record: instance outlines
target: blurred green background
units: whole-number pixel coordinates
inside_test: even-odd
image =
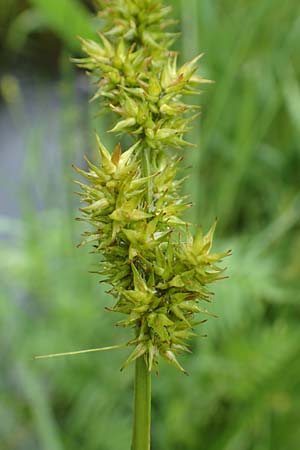
[[[300,448],[300,243],[299,228],[300,181],[300,3],[294,0],[169,0],[180,23],[182,35],[177,44],[183,60],[204,51],[202,74],[216,81],[200,97],[203,113],[190,137],[199,147],[184,154],[193,175],[185,185],[195,204],[190,218],[207,227],[215,216],[219,217],[216,247],[233,248],[234,254],[227,262],[230,279],[217,286],[213,309],[221,318],[209,320],[204,329],[210,337],[193,341],[193,356],[182,361],[191,375],[187,378],[162,362],[160,376],[153,379],[153,450],[296,450]],[[78,201],[73,194],[71,163],[82,165],[83,154],[94,152],[94,130],[101,132],[107,144],[108,119],[95,119],[96,105],[87,104],[92,90],[87,78],[69,62],[69,57],[81,55],[76,35],[92,36],[98,24],[94,16],[92,3],[75,0],[0,0],[0,127],[1,139],[0,162],[1,185],[0,194],[0,319],[1,323],[0,432],[1,450],[125,450],[130,448],[133,367],[120,375],[119,368],[127,352],[119,351],[54,360],[31,361],[32,355],[117,344],[125,340],[122,332],[112,326],[116,318],[103,310],[111,301],[96,278],[87,272],[96,261],[87,249],[75,249],[82,227],[75,222]]]

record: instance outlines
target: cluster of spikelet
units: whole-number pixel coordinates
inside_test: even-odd
[[[176,177],[180,157],[170,153],[172,148],[178,148],[186,145],[184,137],[194,116],[195,107],[184,103],[183,96],[195,93],[198,85],[208,81],[196,75],[198,57],[180,67],[177,66],[177,55],[169,50],[175,34],[166,32],[166,28],[174,22],[167,18],[170,8],[163,7],[160,0],[100,0],[101,16],[105,24],[98,41],[82,40],[82,45],[87,57],[76,62],[96,78],[97,89],[94,99],[101,99],[101,108],[107,108],[118,114],[118,120],[110,132],[131,135],[134,142],[131,148],[123,152],[119,143],[111,154],[98,138],[101,163],[98,167],[87,160],[88,171],[76,169],[89,183],[80,183],[82,199],[87,205],[82,208],[83,219],[92,226],[92,230],[84,233],[85,239],[83,243],[92,242],[96,253],[102,255],[101,267],[97,273],[101,274],[103,280],[111,285],[110,293],[116,298],[115,305],[109,309],[127,316],[117,325],[135,328],[135,338],[128,343],[135,347],[123,367],[140,357],[144,357],[149,370],[157,369],[159,354],[185,373],[175,356],[189,350],[188,341],[194,334],[194,326],[205,321],[204,315],[210,313],[200,305],[210,301],[211,294],[206,285],[222,278],[222,270],[216,264],[229,253],[210,254],[215,224],[204,237],[201,229],[195,237],[190,235],[187,224],[180,217],[189,204],[179,191],[183,180]]]

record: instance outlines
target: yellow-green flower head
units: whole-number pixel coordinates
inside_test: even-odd
[[[138,160],[140,142],[123,153],[119,144],[111,155],[98,138],[98,145],[102,163],[99,167],[87,160],[89,171],[76,169],[90,184],[78,183],[82,189],[81,198],[88,205],[81,208],[84,218],[95,230],[84,233],[85,240],[81,245],[92,241],[96,252],[102,255],[101,268],[96,272],[104,276],[103,280],[111,285],[111,293],[117,301],[109,310],[127,315],[125,319],[118,323],[119,326],[131,327],[137,330],[137,337],[127,344],[135,346],[132,353],[123,366],[124,368],[138,357],[145,356],[149,369],[157,368],[159,355],[184,372],[177,360],[176,355],[188,350],[187,342],[194,334],[193,328],[199,322],[195,314],[205,315],[210,314],[200,303],[210,301],[211,294],[206,285],[222,278],[223,271],[216,264],[230,253],[210,254],[215,224],[204,237],[200,231],[195,238],[184,231],[185,222],[180,219],[180,213],[187,206],[177,194],[176,165],[179,161],[169,165],[162,159],[157,172],[149,177],[143,177]],[[153,205],[146,205],[144,194],[149,178],[153,180]],[[183,238],[178,237],[178,226],[182,231]],[[206,320],[201,318],[200,323]]]
[[[209,313],[203,306],[203,302],[210,301],[212,295],[208,287],[212,282],[223,278],[223,270],[217,265],[229,252],[218,254],[210,253],[215,225],[204,236],[201,229],[194,238],[188,231],[189,227],[182,217],[182,212],[191,205],[179,192],[184,179],[178,179],[177,175],[180,158],[170,154],[169,149],[180,148],[187,144],[184,139],[196,114],[196,107],[185,102],[185,97],[195,94],[201,84],[209,81],[197,75],[199,56],[180,66],[177,62],[177,54],[168,50],[175,36],[165,29],[174,22],[168,18],[170,8],[163,6],[161,0],[99,0],[104,27],[97,41],[82,39],[82,47],[88,57],[75,61],[97,79],[94,100],[101,100],[101,104],[114,113],[117,120],[109,132],[130,135],[135,144],[123,153],[119,144],[111,154],[98,138],[98,146],[101,159],[100,165],[96,165],[87,160],[88,170],[76,169],[89,183],[77,182],[81,188],[80,196],[85,204],[81,209],[84,219],[93,229],[84,233],[84,240],[80,245],[91,242],[95,253],[102,255],[98,272],[104,282],[111,284],[110,292],[116,301],[109,310],[124,314],[124,319],[117,325],[133,328],[135,337],[127,344],[135,347],[123,367],[140,357],[144,357],[149,370],[158,368],[159,355],[184,372],[177,359],[178,354],[189,351],[188,340],[195,335],[194,328],[205,321]]]
[[[110,131],[120,134],[131,134],[133,138],[145,140],[146,144],[154,150],[170,147],[177,148],[185,146],[184,136],[190,129],[190,122],[198,115],[193,113],[198,107],[183,102],[183,97],[196,93],[199,85],[210,82],[196,74],[198,61],[202,55],[198,56],[191,61],[181,66],[177,65],[177,54],[168,50],[164,22],[162,18],[169,12],[169,8],[163,8],[160,1],[121,0],[109,1],[101,0],[100,3],[104,8],[101,13],[105,20],[105,34],[101,33],[97,42],[92,40],[82,40],[82,47],[87,57],[76,61],[80,67],[87,69],[92,76],[96,77],[97,88],[93,100],[101,99],[102,104],[116,113],[120,118]]]
[[[101,10],[99,14],[105,23],[104,28],[105,34],[115,40],[119,37],[123,37],[130,43],[139,42],[141,46],[153,52],[158,50],[157,57],[161,51],[169,48],[176,38],[176,34],[167,32],[166,29],[176,22],[168,17],[171,11],[171,7],[163,7],[161,0],[97,0]]]

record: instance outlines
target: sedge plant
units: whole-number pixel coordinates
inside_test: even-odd
[[[184,220],[183,213],[191,205],[180,191],[185,178],[179,176],[181,158],[177,151],[190,145],[185,139],[191,123],[198,114],[197,107],[184,100],[198,92],[199,87],[209,81],[197,74],[198,62],[202,55],[182,65],[178,65],[176,52],[169,50],[177,35],[167,30],[175,23],[169,16],[171,8],[164,6],[160,0],[98,0],[103,27],[96,40],[81,40],[86,57],[75,62],[94,78],[96,87],[93,99],[100,102],[101,109],[115,113],[115,122],[109,133],[131,137],[132,145],[125,150],[119,144],[111,151],[104,146],[101,137],[96,137],[101,163],[95,163],[86,159],[87,170],[75,168],[85,181],[75,181],[81,189],[79,194],[84,203],[81,220],[88,225],[82,244],[90,243],[101,260],[97,272],[110,287],[109,291],[115,302],[106,309],[122,314],[125,318],[116,324],[133,330],[132,340],[119,346],[87,350],[82,352],[105,350],[124,346],[132,348],[121,369],[135,362],[135,390],[132,450],[150,450],[151,397],[151,373],[158,371],[160,359],[164,359],[186,374],[177,356],[189,351],[189,340],[194,336],[196,327],[204,323],[209,313],[204,305],[211,300],[210,284],[223,278],[224,269],[217,264],[231,252],[211,253],[212,243],[216,221],[205,235],[200,227],[195,236],[190,233],[190,224]]]

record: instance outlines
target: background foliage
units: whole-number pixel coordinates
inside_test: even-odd
[[[234,253],[229,262],[230,279],[218,286],[213,309],[221,318],[210,320],[205,327],[210,338],[194,340],[193,357],[187,357],[184,364],[192,376],[185,377],[163,364],[160,376],[154,380],[153,417],[153,450],[296,450],[300,443],[300,325],[300,240],[299,236],[300,174],[300,6],[294,0],[214,0],[172,0],[183,33],[177,45],[183,60],[205,50],[203,73],[216,81],[200,98],[203,114],[192,136],[199,149],[184,151],[186,164],[192,167],[192,175],[185,185],[194,202],[193,219],[207,227],[216,214],[220,219],[217,234],[220,248],[233,248]],[[75,249],[81,229],[74,220],[78,203],[73,194],[71,162],[82,164],[82,155],[94,147],[93,129],[108,129],[102,119],[94,120],[93,105],[88,106],[88,81],[68,61],[69,55],[80,55],[76,35],[91,36],[97,25],[92,5],[74,0],[0,0],[1,69],[0,84],[2,99],[0,114],[1,134],[11,129],[11,135],[1,145],[0,287],[1,353],[0,426],[1,448],[8,450],[100,450],[129,449],[132,394],[132,368],[120,375],[119,366],[125,355],[118,352],[39,362],[31,361],[31,355],[120,343],[124,336],[112,324],[115,318],[103,310],[111,300],[87,271],[95,261],[86,249]]]

